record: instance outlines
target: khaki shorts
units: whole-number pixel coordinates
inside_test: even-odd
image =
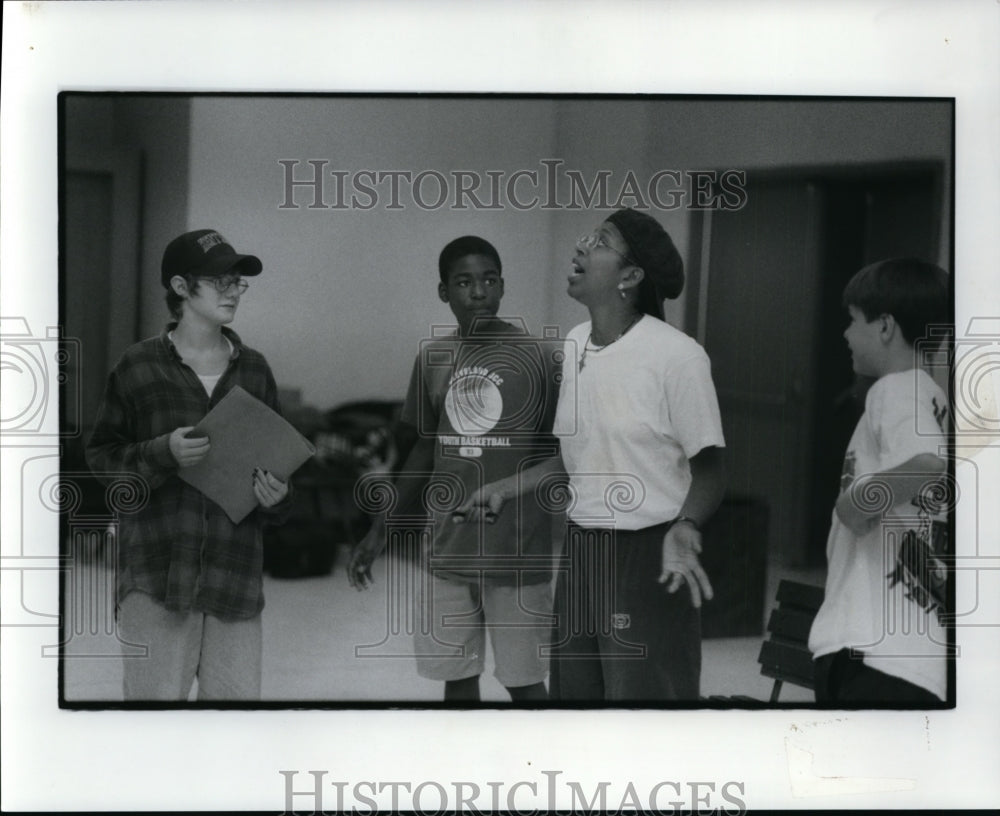
[[[544,681],[548,668],[547,650],[551,640],[553,596],[550,583],[516,586],[465,583],[434,576],[422,583],[432,594],[422,602],[418,593],[414,642],[418,673],[422,677],[440,681],[459,680],[480,675],[484,672],[486,633],[488,629],[495,661],[495,676],[502,685],[511,689]]]

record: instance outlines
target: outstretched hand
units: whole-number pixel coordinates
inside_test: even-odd
[[[671,525],[664,538],[662,552],[662,571],[658,580],[661,584],[666,583],[667,592],[673,593],[686,581],[690,591],[693,607],[701,607],[702,599],[711,600],[713,592],[710,582],[697,556],[701,553],[701,533],[691,524],[682,522]]]

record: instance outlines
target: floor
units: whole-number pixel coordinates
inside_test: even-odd
[[[344,568],[348,554],[342,548],[332,573],[322,577],[278,579],[265,575],[263,700],[270,702],[361,703],[421,703],[441,700],[442,685],[419,677],[408,653],[409,636],[387,601],[384,558],[375,564],[374,575],[384,577],[365,593],[349,587]],[[71,572],[66,584],[66,619],[75,629],[63,646],[63,694],[66,704],[121,701],[121,648],[114,635],[113,608],[110,599],[112,572],[98,558]],[[706,639],[703,643],[702,695],[744,695],[767,701],[773,683],[759,674],[757,657],[762,637]],[[769,570],[766,598],[772,599],[778,582],[782,577],[823,585],[822,570],[793,570],[772,566]],[[484,703],[507,702],[506,691],[493,677],[489,657],[480,689]],[[779,697],[782,703],[812,703],[812,692],[786,684]]]

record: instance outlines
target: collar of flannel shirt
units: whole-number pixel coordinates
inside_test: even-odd
[[[182,359],[170,337],[170,333],[174,331],[178,326],[178,322],[173,321],[166,324],[160,335],[160,340],[167,352],[178,361]],[[242,341],[238,334],[228,327],[222,326],[221,329],[223,336],[227,338],[231,344],[233,350],[230,359],[233,360],[239,356],[243,347]]]

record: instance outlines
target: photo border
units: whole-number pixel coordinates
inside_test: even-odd
[[[54,326],[51,290],[9,270],[56,270],[54,95],[61,89],[108,89],[112,85],[159,89],[205,83],[217,90],[334,85],[342,89],[532,87],[543,82],[562,89],[584,83],[588,91],[674,89],[700,94],[722,86],[737,94],[777,90],[787,93],[889,94],[954,97],[957,101],[955,263],[964,270],[955,305],[959,330],[985,304],[996,305],[997,236],[981,228],[1000,221],[997,203],[997,126],[996,13],[990,5],[967,2],[938,9],[928,3],[823,6],[789,15],[789,3],[760,4],[757,16],[734,27],[715,12],[696,11],[691,3],[670,4],[673,17],[696,33],[663,55],[640,25],[649,4],[589,5],[570,30],[594,42],[621,28],[663,60],[657,71],[627,56],[611,70],[581,79],[576,60],[557,63],[545,33],[566,25],[563,7],[523,7],[528,32],[517,31],[494,6],[492,36],[519,56],[523,71],[497,76],[495,63],[456,75],[453,62],[418,71],[391,60],[387,42],[358,58],[371,18],[352,2],[343,4],[331,20],[349,43],[340,53],[316,53],[308,63],[293,60],[295,37],[263,59],[231,45],[205,56],[213,34],[224,30],[231,44],[274,25],[275,8],[251,3],[241,18],[229,4],[200,4],[193,20],[190,4],[5,4],[3,91],[3,296],[36,325]],[[997,802],[998,738],[992,733],[968,743],[998,706],[985,677],[959,678],[957,711],[853,713],[777,711],[757,722],[755,713],[700,712],[476,712],[474,734],[468,734],[469,712],[175,712],[116,712],[107,731],[95,732],[97,713],[54,711],[52,666],[24,671],[23,654],[45,637],[26,629],[3,638],[5,704],[15,698],[20,711],[4,717],[3,736],[5,808],[90,809],[87,802],[107,801],[109,807],[280,809],[282,769],[324,769],[354,781],[406,766],[414,780],[483,779],[479,755],[468,756],[469,739],[495,733],[503,738],[493,749],[482,745],[492,775],[517,781],[536,768],[560,768],[579,779],[658,780],[647,768],[650,756],[675,779],[745,780],[748,807],[851,807],[852,798],[796,787],[796,773],[901,780],[914,786],[869,793],[856,807],[962,806]],[[213,751],[190,746],[190,735],[206,728],[213,742],[235,751],[240,763],[204,768]],[[963,647],[995,661],[995,622],[962,633]],[[316,6],[284,4],[281,22],[303,37]],[[432,757],[408,744],[393,754],[381,742],[403,730],[409,739],[442,746]],[[958,533],[995,534],[994,509],[985,507],[982,520],[960,519]],[[974,463],[986,486],[996,483],[995,451],[984,449]],[[4,465],[5,532],[20,498],[12,491],[8,460]],[[160,741],[154,763],[138,764],[138,742]],[[707,43],[731,57],[705,66],[697,56]],[[84,30],[108,44],[99,61],[84,46]],[[441,32],[419,29],[429,42],[462,29],[457,20],[441,24]],[[108,777],[111,796],[103,801],[93,793],[93,775]],[[900,758],[917,743],[927,750],[905,770]],[[41,515],[36,535],[56,537],[53,521]],[[838,45],[852,57],[847,65],[825,61]],[[191,60],[180,66],[175,55],[177,42],[189,44]],[[820,72],[810,77],[795,69],[813,61]],[[394,27],[382,19],[381,36],[388,40]],[[352,735],[345,745],[332,742],[337,733]],[[395,8],[410,26],[419,21]]]

